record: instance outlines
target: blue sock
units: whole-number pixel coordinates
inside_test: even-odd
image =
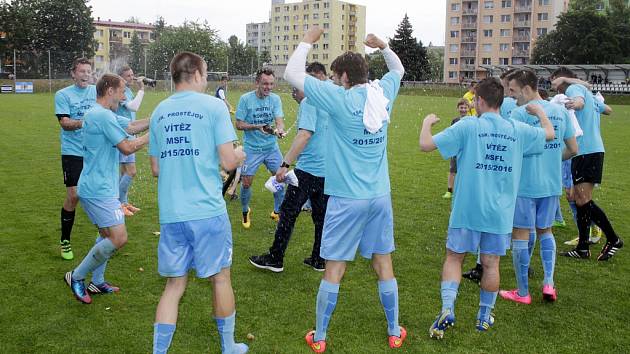
[[[242,207],[242,211],[246,213],[249,209],[249,203],[252,195],[251,188],[244,188],[241,184],[241,196],[240,196]]]
[[[108,261],[107,259],[105,262],[92,271],[92,282],[97,285],[99,285],[105,282],[104,275]],[[95,240],[95,244],[97,244],[103,240],[106,239],[99,235]]]
[[[540,238],[540,253],[542,261],[544,273],[544,277],[543,284],[548,285],[554,286],[554,282],[553,280],[555,267],[556,249],[556,244],[555,239],[552,233],[544,233]]]
[[[554,220],[562,223],[564,221],[560,205],[560,203],[559,202],[556,211],[555,217]]]
[[[110,258],[115,252],[116,248],[109,239],[106,239],[96,244],[95,244],[79,265],[73,272],[72,277],[73,280],[82,280],[91,272]]]
[[[526,296],[528,293],[528,271],[530,259],[528,249],[528,240],[512,240],[512,250],[513,264],[515,272],[518,288],[518,292],[519,296]]]
[[[275,213],[279,213],[280,212],[280,208],[284,198],[285,194],[285,190],[283,187],[283,189],[275,193],[273,193],[274,199],[274,211]]]
[[[400,337],[400,327],[398,321],[399,310],[398,293],[398,288],[396,278],[384,281],[378,281],[378,288],[380,300],[385,312],[388,325],[388,335]]]
[[[528,251],[530,261],[534,252],[536,242],[537,238],[537,235],[535,230],[531,230],[529,235],[528,246]]]
[[[130,186],[131,186],[133,179],[132,177],[126,174],[123,174],[120,179],[119,184],[119,199],[121,203],[127,203],[128,201],[128,191]]]
[[[441,284],[442,311],[449,309],[454,314],[454,306],[458,292],[459,283],[452,281],[442,281]]]
[[[227,317],[223,318],[215,317],[220,338],[221,344],[222,353],[245,353],[249,347],[245,344],[241,343],[235,343],[234,338],[235,323],[235,319],[236,311],[233,314]]]
[[[175,324],[158,323],[154,323],[153,351],[153,354],[166,354],[170,346],[172,338],[176,328]]]
[[[322,278],[317,296],[316,313],[316,330],[314,336],[314,341],[326,340],[326,331],[331,317],[336,305],[339,291],[339,284],[330,283],[323,279]]]
[[[569,201],[569,205],[572,212],[574,222],[577,226],[577,206],[575,202],[576,201]]]
[[[483,289],[480,289],[480,298],[479,309],[477,317],[479,320],[488,321],[491,311],[494,307],[497,297],[498,291],[493,292],[487,291]]]

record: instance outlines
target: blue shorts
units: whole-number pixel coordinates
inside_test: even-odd
[[[567,159],[569,160],[562,161],[562,184],[565,189],[569,189],[569,188],[573,187],[573,181],[571,169],[571,159]]]
[[[271,150],[263,152],[257,152],[246,150],[246,156],[245,161],[242,167],[241,174],[243,176],[254,176],[256,173],[261,163],[264,163],[270,173],[275,174],[280,167],[282,162],[283,157],[278,147]]]
[[[80,202],[84,210],[93,224],[97,225],[98,228],[105,228],[118,225],[125,224],[125,220],[119,199],[115,198],[91,199],[93,198],[80,198]]]
[[[364,258],[371,259],[373,254],[389,254],[395,250],[393,234],[393,215],[390,195],[362,200],[330,196],[327,205],[320,251],[320,256],[326,260],[343,261],[353,261],[358,248]]]
[[[488,233],[462,228],[449,228],[448,231],[446,248],[453,252],[458,253],[477,253],[478,251],[483,254],[487,254],[499,256],[504,256],[510,244],[511,234],[498,234]]]
[[[121,153],[119,153],[119,163],[123,164],[134,163],[136,162],[136,158],[135,153],[133,153],[129,155],[125,155]]]
[[[165,277],[180,277],[186,275],[190,269],[195,269],[198,278],[207,278],[218,273],[223,269],[230,267],[232,259],[232,234],[230,222],[227,213],[218,216],[206,219],[183,222],[160,224],[160,237],[158,245],[158,273]]]
[[[551,227],[555,220],[556,211],[559,206],[559,196],[550,196],[552,197],[532,198],[517,197],[513,225],[515,228],[528,229],[535,229],[533,228],[543,229]]]

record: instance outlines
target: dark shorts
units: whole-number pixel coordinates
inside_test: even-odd
[[[450,165],[449,172],[452,173],[457,173],[457,161],[456,157],[452,157],[451,159],[450,157]]]
[[[604,157],[604,152],[599,152],[573,157],[571,164],[571,169],[573,181],[573,185],[577,185],[583,183],[601,184],[603,171]]]
[[[73,187],[77,186],[78,182],[83,166],[83,158],[78,156],[68,155],[61,155],[62,167],[64,180],[64,184],[68,187]]]

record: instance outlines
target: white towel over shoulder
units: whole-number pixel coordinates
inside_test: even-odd
[[[373,134],[383,127],[383,122],[389,122],[390,118],[386,108],[390,100],[386,98],[383,92],[383,88],[379,85],[379,80],[375,80],[361,86],[366,88],[367,92],[367,96],[364,108],[363,122],[366,130]]]
[[[572,110],[568,110],[572,125],[573,125],[575,133],[575,136],[578,137],[583,135],[583,131],[580,126],[575,114],[574,110],[570,109]],[[563,94],[557,94],[549,101],[552,103],[564,106],[567,101],[569,100],[567,96]]]

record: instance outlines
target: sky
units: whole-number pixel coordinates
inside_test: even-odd
[[[219,30],[219,36],[226,41],[233,34],[245,43],[245,27],[247,23],[268,21],[271,4],[271,0],[146,0],[90,0],[94,19],[100,16],[101,20],[123,21],[133,16],[145,23],[153,23],[158,16],[163,16],[167,24],[177,25],[186,20],[208,21],[212,28]],[[373,33],[382,38],[393,37],[396,29],[406,12],[414,29],[413,35],[426,46],[431,42],[434,45],[444,45],[446,0],[412,0],[408,1],[394,0],[345,0],[348,2],[366,6],[366,33]],[[286,0],[287,3],[300,2],[293,0]]]

